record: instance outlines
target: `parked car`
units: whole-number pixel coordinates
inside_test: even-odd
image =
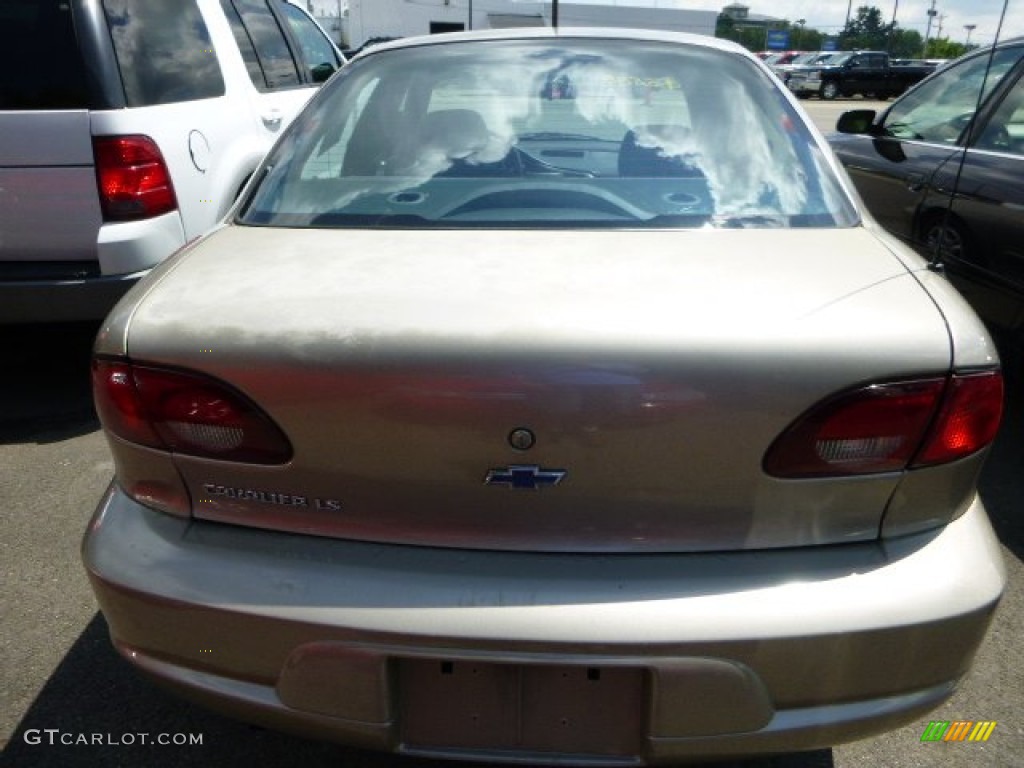
[[[787,84],[791,91],[801,98],[816,95],[825,100],[832,100],[841,96],[863,95],[883,100],[901,94],[933,71],[934,67],[928,65],[916,66],[910,65],[892,66],[887,53],[879,51],[857,51],[837,55],[820,64],[791,72]]]
[[[907,66],[924,67],[934,69],[938,67],[941,63],[945,63],[945,60],[933,59],[908,59],[891,59],[890,64],[895,67]]]
[[[348,60],[358,55],[364,50],[373,46],[378,45],[384,42],[389,42],[400,38],[392,36],[376,36],[368,39],[356,48],[343,50],[343,54]]]
[[[303,9],[280,0],[101,0],[5,0],[0,27],[0,323],[100,319],[141,275],[222,217],[277,136],[320,85],[342,62],[337,49]]]
[[[837,52],[809,52],[796,57],[786,64],[772,65],[770,69],[781,79],[783,83],[787,83],[793,71],[800,70],[822,64],[826,63],[833,58],[839,55]]]
[[[808,53],[807,51],[793,50],[788,51],[778,51],[770,52],[766,55],[761,57],[768,66],[772,67],[789,64],[797,58]]]
[[[974,52],[942,69],[880,114],[864,109],[843,114],[830,141],[872,213],[886,228],[928,256],[943,261],[956,278],[972,280],[961,286],[970,292],[985,291],[974,304],[990,323],[1013,330],[1024,328],[1024,217],[1024,62],[1024,37]]]
[[[272,727],[403,753],[506,761],[629,764],[820,748],[918,720],[952,693],[982,641],[1005,582],[999,547],[974,484],[1000,420],[1003,376],[985,328],[945,278],[863,216],[841,167],[797,103],[752,53],[715,38],[644,31],[518,29],[407,39],[370,48],[332,79],[288,129],[224,223],[165,262],[120,302],[98,335],[93,372],[97,407],[114,457],[117,475],[84,536],[84,561],[116,647],[136,668],[203,704]],[[556,72],[573,82],[574,99],[543,98]]]

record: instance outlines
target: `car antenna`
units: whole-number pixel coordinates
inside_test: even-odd
[[[938,271],[942,269],[942,253],[946,243],[949,221],[952,215],[953,203],[957,196],[967,153],[971,146],[975,128],[985,95],[985,87],[989,78],[997,45],[999,42],[1008,7],[1009,0],[1004,0],[1003,6],[996,32],[996,36],[989,51],[985,74],[979,89],[976,107],[965,130],[963,145],[963,150],[960,154],[952,190],[943,213],[943,222],[938,239],[929,258],[929,268]]]

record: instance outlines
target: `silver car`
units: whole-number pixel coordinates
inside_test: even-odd
[[[868,218],[827,146],[768,68],[730,43],[654,32],[517,30],[403,40],[370,48],[327,84],[282,137],[225,223],[171,258],[129,293],[105,322],[95,346],[95,399],[116,462],[116,477],[86,533],[83,557],[116,647],[136,668],[203,704],[264,725],[377,749],[498,761],[627,764],[812,749],[912,723],[949,696],[970,665],[1005,585],[999,550],[975,482],[1001,417],[1002,379],[995,349],[982,325],[944,278]]]

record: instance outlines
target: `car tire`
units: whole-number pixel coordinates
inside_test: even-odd
[[[987,266],[987,261],[973,244],[970,235],[961,221],[956,218],[942,211],[931,214],[923,223],[921,229],[921,241],[928,259],[938,257],[942,259],[950,258],[958,261],[982,267]]]
[[[837,83],[833,81],[828,81],[821,85],[819,94],[821,99],[826,100],[835,100],[840,94],[839,87]]]

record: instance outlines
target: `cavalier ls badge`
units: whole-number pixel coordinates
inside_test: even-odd
[[[536,465],[514,465],[503,468],[496,468],[489,470],[484,480],[485,485],[503,486],[515,489],[535,489],[557,485],[567,476],[567,471],[555,469],[544,469]]]

